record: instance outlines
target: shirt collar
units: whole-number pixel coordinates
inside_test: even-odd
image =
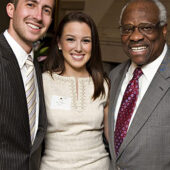
[[[164,48],[160,56],[152,62],[148,64],[143,66],[142,69],[143,75],[147,78],[145,79],[151,80],[152,80],[152,79],[157,71],[163,60],[166,54],[168,48],[166,43],[164,47]],[[129,74],[131,74],[132,75],[134,71],[137,66],[133,61],[129,68]]]
[[[8,32],[7,29],[4,33],[4,35],[9,44],[13,51],[17,59],[20,69],[23,67],[28,56],[29,55],[31,55],[32,59],[33,57],[34,59],[33,50],[28,54],[26,52],[14,39]]]

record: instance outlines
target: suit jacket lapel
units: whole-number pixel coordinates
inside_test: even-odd
[[[30,139],[30,134],[29,121],[27,105],[25,90],[21,73],[16,57],[2,33],[1,35],[0,33],[0,46],[2,46],[2,48],[3,64],[8,74],[7,74],[9,78],[8,78],[12,88],[15,93],[17,101],[16,100],[17,106],[15,107],[20,107],[20,113],[22,113],[20,116],[23,121],[23,128],[28,139]],[[39,106],[40,104],[39,111],[39,121],[37,134],[33,145],[32,152],[37,149],[37,148],[42,141],[46,130],[47,122],[45,106],[42,84],[42,82],[41,71],[39,67],[39,64],[36,59],[34,61],[37,79],[39,92]],[[29,141],[31,147],[31,140]]]
[[[39,64],[36,58],[34,60],[34,65],[35,67],[37,80],[39,92],[39,118],[38,129],[36,137],[32,148],[31,152],[34,152],[42,141],[44,137],[46,130],[47,125],[47,121],[45,105],[43,92],[42,81],[42,77],[41,70],[39,66]]]
[[[8,79],[10,84],[13,89],[15,96],[16,94],[16,99],[19,99],[16,101],[18,104],[19,105],[15,107],[17,107],[19,106],[22,113],[24,113],[20,115],[20,116],[23,121],[23,128],[25,129],[27,137],[30,138],[29,131],[29,122],[28,115],[27,104],[26,99],[24,86],[20,70],[17,60],[13,52],[5,38],[1,33],[0,38],[0,43],[2,47],[2,55],[4,60],[3,64],[5,65],[5,68],[8,74],[7,74],[9,78]]]
[[[109,123],[111,126],[109,130],[110,130],[109,133],[111,141],[111,144],[114,144],[114,129],[115,123],[114,118],[115,108],[117,101],[121,88],[123,81],[125,77],[130,64],[130,60],[127,60],[129,61],[125,63],[122,67],[117,74],[120,76],[117,76],[113,75],[113,77],[117,77],[116,80],[114,80],[111,91],[109,105],[110,105],[109,109],[109,113],[112,113],[110,114],[109,115],[109,119],[110,123]],[[110,153],[115,155],[112,156],[116,159],[116,156],[115,151],[114,149],[113,152]],[[111,76],[110,79],[112,80]]]
[[[133,141],[133,139],[144,125],[151,115],[157,105],[161,99],[165,94],[168,89],[169,89],[170,85],[169,81],[166,80],[169,78],[170,78],[170,56],[167,54],[161,65],[158,70],[150,85],[141,102],[136,113],[131,125],[128,131],[127,135],[124,140],[121,146],[119,152],[119,156],[116,158],[120,158],[119,157],[123,151],[127,146],[132,139]]]

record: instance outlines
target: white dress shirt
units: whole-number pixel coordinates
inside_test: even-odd
[[[131,124],[136,112],[139,105],[150,84],[158,69],[164,58],[167,51],[167,44],[165,44],[164,49],[162,53],[157,59],[150,63],[142,67],[142,71],[143,73],[141,77],[139,79],[139,93],[135,108],[132,115],[131,120],[129,124],[129,128]],[[121,90],[118,98],[115,110],[114,118],[115,122],[116,122],[118,114],[118,113],[121,103],[124,93],[129,82],[132,78],[133,77],[133,73],[135,69],[137,66],[136,64],[132,62],[129,68],[127,73],[126,74],[125,78],[122,84]],[[115,124],[116,127],[116,123]]]
[[[26,60],[29,54],[30,55],[31,55],[33,59],[34,57],[33,49],[28,55],[25,51],[13,38],[8,32],[7,29],[4,33],[4,35],[6,39],[13,51],[15,55],[18,62],[18,64],[20,68],[21,73],[24,84],[24,88],[26,85],[26,76],[27,68],[25,64]],[[36,94],[36,115],[35,130],[35,134],[34,138],[35,138],[37,130],[38,130],[39,111],[39,94],[37,80],[36,76],[35,76],[35,80]],[[36,75],[35,68],[34,71],[35,74]]]

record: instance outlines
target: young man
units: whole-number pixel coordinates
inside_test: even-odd
[[[170,103],[170,51],[167,46],[166,42],[167,26],[166,10],[162,3],[158,0],[132,0],[123,8],[120,20],[120,24],[121,38],[123,49],[130,59],[113,70],[110,75],[111,81],[111,86],[109,106],[109,144],[112,160],[112,170],[170,170]]]
[[[41,73],[37,62],[33,55],[33,42],[37,41],[42,36],[45,34],[52,21],[52,14],[55,3],[55,0],[11,0],[6,7],[7,13],[10,19],[9,24],[9,28],[2,34],[0,34],[0,170],[38,170],[41,156],[41,146],[45,134],[47,122],[44,101],[43,91],[41,81]]]

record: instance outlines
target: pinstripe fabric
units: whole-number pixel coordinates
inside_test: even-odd
[[[42,82],[41,73],[37,61],[34,62],[37,78],[39,91],[40,107],[39,118],[39,124],[37,134],[33,146],[31,143],[30,134],[28,113],[27,104],[24,85],[19,67],[15,56],[6,40],[2,34],[0,34],[0,170],[39,170],[39,166],[41,157],[42,142],[44,138],[46,130],[47,123],[43,92],[42,87],[41,80]]]
[[[31,141],[33,145],[35,130],[36,113],[36,91],[34,77],[34,66],[31,55],[29,55],[26,61],[27,72],[26,87],[25,86],[26,93],[27,103],[29,118],[30,131]]]

